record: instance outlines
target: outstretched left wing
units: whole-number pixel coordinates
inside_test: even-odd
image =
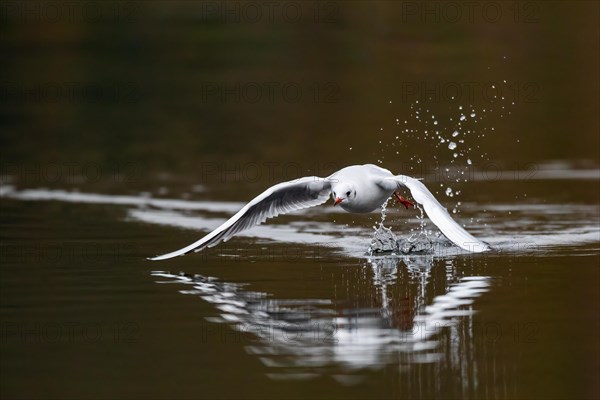
[[[305,177],[274,185],[252,200],[237,213],[216,229],[201,239],[183,248],[170,253],[150,258],[150,260],[162,260],[186,254],[192,251],[200,251],[207,247],[215,246],[222,241],[226,241],[237,233],[248,229],[278,215],[302,209],[319,205],[327,201],[330,193],[330,183],[327,179],[316,177]]]

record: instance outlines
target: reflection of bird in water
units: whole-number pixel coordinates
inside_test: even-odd
[[[428,281],[429,272],[433,265],[433,256],[387,256],[368,260],[373,270],[373,283],[377,288],[380,298],[382,314],[388,321],[390,325],[397,328],[401,331],[409,331],[413,329],[415,315],[425,303],[425,287]],[[398,272],[399,267],[409,278],[403,285],[398,284]],[[411,282],[417,286],[415,292],[411,294]],[[397,293],[399,289],[404,292]]]
[[[407,331],[412,330],[414,323],[414,310],[412,306],[412,303],[408,297],[398,300],[396,305],[393,305],[392,308],[394,311],[393,315],[395,324],[399,329],[403,331]]]
[[[152,276],[170,279],[162,282],[178,282],[192,286],[189,290],[180,290],[179,293],[196,295],[213,305],[219,313],[219,317],[206,317],[212,323],[219,323],[253,338],[245,348],[248,353],[254,355],[273,371],[292,378],[309,374],[314,377],[328,373],[330,366],[342,367],[349,372],[364,368],[377,368],[400,362],[428,362],[441,355],[436,349],[444,344],[453,346],[454,351],[463,351],[473,333],[467,330],[453,341],[439,342],[436,338],[440,331],[455,319],[471,315],[472,311],[458,308],[471,304],[474,299],[487,290],[489,283],[486,277],[465,278],[446,289],[445,293],[430,299],[426,308],[414,304],[426,304],[422,296],[423,271],[412,273],[396,258],[396,269],[392,268],[392,260],[385,261],[384,286],[389,300],[384,302],[380,299],[368,306],[363,302],[369,298],[346,299],[344,307],[340,307],[341,301],[326,299],[273,299],[269,293],[246,291],[241,284],[232,284],[197,275],[174,275],[160,271],[154,272]],[[344,280],[353,287],[370,291],[374,288],[361,272],[355,279]],[[381,313],[384,308],[390,312]]]
[[[152,260],[162,260],[186,254],[193,251],[199,251],[227,240],[236,234],[250,228],[278,215],[323,204],[331,196],[334,201],[334,205],[338,205],[346,211],[353,213],[368,213],[378,209],[393,195],[406,207],[414,204],[400,196],[397,191],[404,188],[409,189],[414,200],[421,205],[433,223],[456,245],[467,251],[476,252],[486,251],[490,249],[487,244],[475,238],[453,220],[447,211],[436,199],[420,180],[402,175],[394,175],[390,171],[371,164],[345,167],[326,178],[314,177],[305,177],[273,186],[252,200],[236,214],[216,229],[201,239],[179,250],[152,258]]]

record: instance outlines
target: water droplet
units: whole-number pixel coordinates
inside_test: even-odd
[[[447,187],[449,188],[446,188],[445,192],[446,196],[451,197],[453,197],[453,192],[451,187]]]
[[[457,146],[455,142],[451,142],[448,144],[448,148],[451,150],[455,149]]]
[[[455,152],[453,155],[454,158],[457,158],[458,156],[457,152],[456,154]]]
[[[467,159],[467,164],[471,165],[472,163],[471,159]]]
[[[459,132],[458,131],[454,131],[452,134],[453,137],[455,137],[459,135]]]
[[[437,121],[433,121],[433,124],[436,125],[439,123]]]
[[[475,113],[471,113],[470,115],[473,119],[476,115]]]
[[[466,116],[465,115],[461,115],[459,119],[461,121],[465,121],[466,120]]]

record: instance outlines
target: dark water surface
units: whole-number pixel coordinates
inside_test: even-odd
[[[205,8],[225,2],[93,2],[95,18],[65,13],[66,2],[31,2],[24,12],[20,2],[2,2],[0,40],[3,52],[0,122],[0,398],[596,398],[600,397],[600,290],[599,27],[597,2],[491,2],[504,12],[498,22],[476,13],[473,21],[450,22],[439,9],[437,19],[406,11],[418,2],[300,2],[304,17],[298,24],[281,17],[254,23],[238,8],[225,16]],[[204,252],[157,263],[145,258],[181,248],[215,227],[271,184],[305,175],[326,176],[344,165],[379,162],[392,171],[421,177],[461,224],[494,247],[493,252],[471,255],[446,246],[430,221],[422,229],[419,211],[389,205],[385,222],[401,240],[413,240],[424,229],[435,246],[428,254],[367,255],[380,215],[351,215],[329,205],[280,217]],[[270,98],[268,86],[301,88],[298,99],[278,89]],[[53,19],[39,7],[63,6],[63,18]],[[247,91],[258,86],[262,98],[255,100]],[[456,99],[449,94],[458,86],[463,91]],[[427,2],[435,9],[446,2]]]
[[[332,206],[281,218],[218,247],[202,253],[163,262],[148,262],[143,257],[173,249],[194,240],[200,233],[189,229],[198,219],[214,225],[231,203],[158,200],[151,206],[147,197],[121,197],[46,190],[18,190],[6,186],[2,195],[2,386],[5,393],[41,397],[176,397],[424,397],[501,398],[591,396],[598,391],[599,212],[594,197],[599,187],[597,180],[582,180],[572,193],[578,203],[538,202],[487,204],[487,212],[473,202],[458,218],[482,217],[470,230],[497,248],[489,254],[456,254],[440,250],[431,255],[366,256],[376,215],[359,217],[338,213]],[[408,237],[408,229],[418,227],[415,211],[390,210],[386,220],[400,236]],[[565,183],[551,180],[544,183],[550,187]]]

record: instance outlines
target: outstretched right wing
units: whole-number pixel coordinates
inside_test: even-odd
[[[222,241],[226,241],[236,234],[262,223],[267,219],[290,212],[319,205],[328,200],[330,193],[330,183],[327,179],[316,177],[305,177],[290,181],[281,183],[271,187],[251,201],[232,217],[213,231],[199,240],[183,248],[173,252],[150,258],[150,260],[162,260],[186,254],[192,251],[200,251],[207,247],[215,246]]]
[[[447,211],[437,200],[433,195],[420,180],[403,175],[398,175],[393,177],[383,178],[378,184],[390,190],[395,190],[403,186],[409,189],[414,200],[421,204],[430,220],[434,223],[447,238],[455,244],[465,250],[472,252],[481,252],[490,250],[490,246],[486,243],[476,238],[469,233],[453,219]]]

